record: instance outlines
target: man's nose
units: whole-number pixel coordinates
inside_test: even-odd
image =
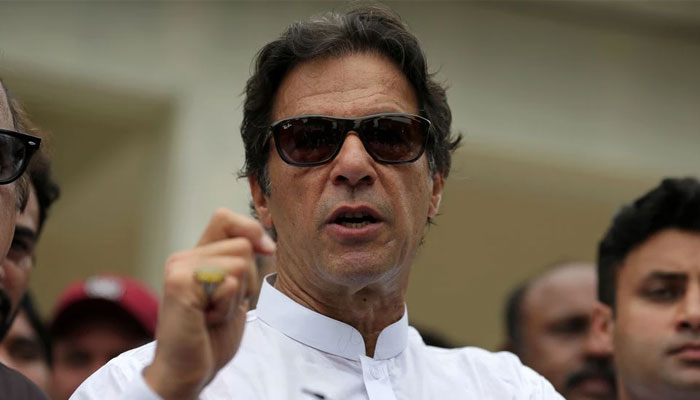
[[[367,152],[362,142],[356,133],[350,132],[346,137],[338,155],[332,162],[331,179],[334,184],[344,184],[352,186],[365,185],[372,185],[376,179],[375,162]]]
[[[700,334],[700,283],[693,284],[690,284],[687,289],[679,308],[677,323],[677,328],[680,330],[690,330]]]
[[[584,348],[585,357],[589,359],[606,359],[612,356],[612,348],[608,344],[604,337],[594,329],[589,328],[585,337]]]

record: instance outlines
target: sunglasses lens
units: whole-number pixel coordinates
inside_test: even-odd
[[[427,132],[427,126],[420,120],[402,116],[386,116],[367,120],[362,128],[365,144],[370,152],[379,160],[387,162],[403,162],[412,161],[418,158],[424,150],[425,141]]]
[[[337,153],[342,145],[349,130],[356,129],[366,149],[376,161],[387,163],[402,163],[416,161],[424,151],[430,122],[417,116],[406,114],[383,114],[356,119],[339,118],[320,116],[304,116],[280,121],[272,126],[272,132],[279,154],[285,162],[299,166],[319,165],[330,161]]]
[[[331,120],[317,117],[309,117],[285,121],[275,127],[276,133],[275,138],[282,156],[293,163],[302,164],[312,164],[325,162],[331,158],[337,149],[343,137],[342,132],[338,131],[336,122]]]
[[[15,137],[7,135],[0,135],[0,182],[6,182],[17,176],[22,167],[27,151],[24,143],[19,139]]]

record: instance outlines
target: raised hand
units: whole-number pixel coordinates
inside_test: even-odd
[[[248,299],[257,289],[257,275],[254,260],[255,253],[272,254],[275,250],[275,244],[258,222],[251,218],[225,209],[219,209],[214,214],[195,248],[173,254],[166,262],[164,292],[156,334],[157,343],[154,360],[143,372],[147,384],[164,399],[195,399],[204,387],[235,354],[242,338],[248,307]],[[224,278],[209,297],[194,276],[197,267],[215,267],[224,271]]]

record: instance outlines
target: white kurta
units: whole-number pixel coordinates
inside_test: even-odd
[[[257,309],[249,312],[241,345],[235,357],[224,367],[200,395],[201,400],[246,399],[300,399],[359,400],[456,399],[495,400],[534,399],[564,400],[545,379],[520,363],[511,353],[492,353],[477,348],[441,349],[425,345],[417,331],[408,325],[407,314],[381,332],[376,345],[374,357],[366,357],[363,337],[353,327],[315,312],[297,303],[274,288],[271,283],[275,277],[271,274],[264,282]],[[72,396],[70,400],[108,400],[112,399],[149,400],[161,399],[144,383],[141,372],[154,356],[155,343],[150,343],[113,359],[84,382]]]

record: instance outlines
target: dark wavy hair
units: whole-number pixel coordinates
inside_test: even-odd
[[[257,54],[254,73],[247,83],[245,92],[244,113],[241,132],[245,148],[245,164],[239,175],[256,178],[265,194],[269,194],[269,179],[267,174],[269,127],[271,123],[271,111],[276,92],[289,71],[301,62],[324,57],[335,57],[364,52],[380,55],[389,59],[401,70],[416,92],[421,115],[432,122],[427,149],[428,160],[432,172],[440,172],[447,176],[451,165],[451,154],[459,145],[461,135],[453,137],[451,133],[451,112],[447,102],[445,88],[434,80],[434,76],[428,72],[426,58],[415,36],[411,34],[399,16],[387,8],[380,6],[359,6],[344,12],[331,12],[314,17],[304,22],[297,22],[289,26],[278,39],[269,43]]]
[[[677,229],[700,232],[700,183],[697,178],[666,178],[658,186],[630,204],[623,206],[614,218],[611,225],[599,245],[598,254],[598,297],[601,302],[609,306],[614,310],[617,272],[622,266],[627,254],[657,232],[666,229]]]
[[[10,109],[14,122],[14,127],[17,131],[37,136],[42,138],[42,145],[39,151],[34,154],[23,179],[28,179],[34,189],[36,195],[39,208],[39,217],[38,234],[42,229],[45,221],[48,215],[48,211],[53,202],[57,200],[60,195],[60,186],[53,180],[51,165],[47,150],[49,143],[47,135],[38,128],[31,119],[22,104],[15,98],[11,94],[6,92]]]
[[[20,302],[20,310],[24,310],[27,314],[28,319],[32,328],[38,336],[41,346],[42,352],[42,356],[49,366],[53,364],[51,340],[50,339],[48,328],[37,309],[34,303],[33,297],[30,292],[26,292]]]
[[[522,304],[526,294],[532,283],[532,278],[520,284],[511,291],[507,296],[503,314],[506,337],[506,350],[510,351],[516,354],[520,355],[522,348],[523,341],[522,312]]]

